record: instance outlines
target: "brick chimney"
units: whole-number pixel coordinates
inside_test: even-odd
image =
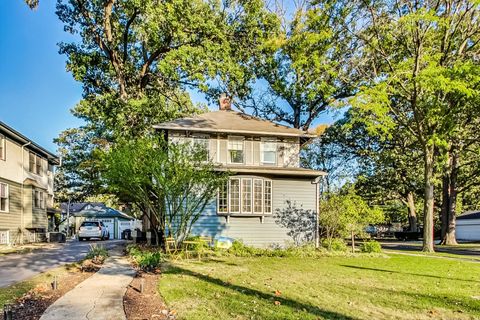
[[[219,98],[219,110],[231,110],[231,99],[226,93],[222,93]]]

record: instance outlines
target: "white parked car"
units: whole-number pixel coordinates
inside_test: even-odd
[[[89,240],[91,238],[98,238],[101,240],[109,239],[110,235],[108,230],[102,222],[94,221],[84,221],[80,226],[78,234],[78,237],[79,241],[85,240]]]

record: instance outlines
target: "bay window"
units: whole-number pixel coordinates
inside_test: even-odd
[[[234,213],[239,213],[240,211],[240,179],[236,178],[232,178],[229,182],[229,195],[228,193],[229,199],[229,212]]]
[[[249,177],[232,177],[227,184],[219,188],[217,199],[217,212],[220,214],[272,214],[272,181],[268,179]]]

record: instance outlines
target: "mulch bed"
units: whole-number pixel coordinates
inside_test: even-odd
[[[126,314],[128,320],[172,320],[176,319],[176,311],[168,309],[158,292],[157,285],[160,278],[160,273],[147,273],[139,271],[129,286],[124,296],[124,307]],[[143,294],[141,290],[142,279],[143,281]]]
[[[78,268],[74,268],[68,272],[57,277],[57,289],[53,291],[53,287],[52,283],[41,283],[18,299],[12,305],[13,319],[30,320],[38,320],[47,308],[62,296],[89,277],[95,273],[93,272],[83,272]],[[0,315],[0,320],[3,320],[3,309]]]

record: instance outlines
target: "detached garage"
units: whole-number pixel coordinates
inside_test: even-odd
[[[456,238],[459,240],[476,241],[480,241],[480,211],[469,211],[459,215],[456,219]]]
[[[110,235],[110,239],[121,239],[121,235],[123,230],[128,229],[133,230],[135,227],[135,219],[132,217],[124,213],[108,207],[101,208],[97,208],[93,209],[83,210],[74,214],[75,218],[75,229],[77,233],[80,225],[83,221],[101,221],[108,228]]]

